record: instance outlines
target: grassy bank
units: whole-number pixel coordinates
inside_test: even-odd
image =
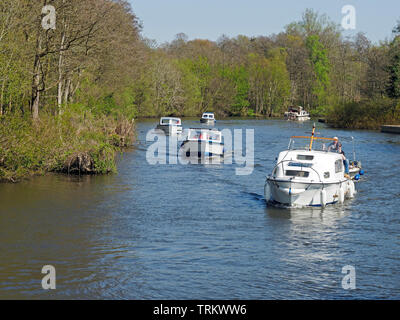
[[[101,115],[94,115],[89,111],[72,110],[60,116],[55,116],[43,113],[38,121],[33,121],[30,116],[14,115],[0,117],[0,181],[16,182],[33,175],[39,175],[49,172],[54,172],[76,174],[102,174],[116,171],[114,156],[123,147],[132,143],[134,138],[134,126],[132,121],[122,117],[113,117]]]
[[[327,111],[327,116],[326,118],[329,125],[336,128],[368,129],[376,130],[380,129],[380,126],[386,124],[400,124],[400,102],[396,100],[387,98],[385,99],[367,100],[363,101],[337,105]]]

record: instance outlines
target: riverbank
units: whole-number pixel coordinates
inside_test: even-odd
[[[400,101],[393,99],[377,99],[375,100],[365,100],[358,102],[354,102],[346,104],[337,105],[327,111],[326,121],[328,125],[334,128],[361,129],[380,130],[382,125],[396,125],[400,124]]]
[[[104,174],[116,171],[115,154],[133,143],[135,137],[134,122],[122,117],[116,118],[103,115],[94,115],[89,111],[83,112],[66,112],[62,115],[57,116],[42,114],[39,120],[35,121],[28,117],[12,115],[0,117],[0,182],[17,182],[34,175],[42,175],[49,172],[76,174]]]

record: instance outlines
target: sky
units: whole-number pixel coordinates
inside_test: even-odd
[[[147,38],[156,40],[160,44],[173,40],[178,33],[185,33],[191,39],[207,39],[215,41],[223,34],[232,37],[239,35],[253,36],[268,35],[281,32],[287,24],[301,19],[302,14],[308,7],[322,14],[327,14],[332,21],[340,25],[343,17],[342,6],[351,5],[356,8],[356,30],[343,31],[345,36],[350,36],[363,31],[370,40],[376,43],[391,37],[391,32],[396,23],[400,18],[400,0],[129,0],[135,13],[143,26],[142,35]]]

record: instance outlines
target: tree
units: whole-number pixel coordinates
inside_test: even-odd
[[[312,91],[315,97],[316,101],[319,106],[323,105],[326,101],[326,97],[328,88],[330,84],[330,80],[329,76],[330,66],[329,61],[327,55],[327,51],[324,47],[320,40],[318,35],[312,35],[306,38],[306,46],[309,52],[309,57],[314,73],[314,83],[312,89]]]
[[[390,45],[389,53],[390,59],[388,70],[390,74],[389,84],[387,90],[389,97],[394,98],[400,98],[400,20],[393,30],[394,38]]]

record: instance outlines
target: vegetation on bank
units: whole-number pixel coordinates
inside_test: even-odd
[[[368,100],[357,102],[353,102],[333,107],[327,114],[327,121],[330,126],[338,128],[369,129],[378,130],[384,124],[390,125],[393,124],[400,124],[400,102],[397,100],[387,98],[385,99]]]
[[[39,120],[35,121],[25,116],[0,116],[0,181],[8,181],[15,182],[32,175],[43,174],[47,172],[54,172],[74,174],[86,174],[116,172],[114,156],[121,148],[131,144],[135,136],[133,123],[125,119],[115,119],[111,117],[93,115],[90,111],[80,112],[75,110],[56,117],[48,114],[42,114]]]
[[[52,1],[2,0],[0,4],[0,181],[18,181],[27,176],[49,172],[59,172],[85,174],[112,172],[116,170],[114,156],[123,147],[132,144],[134,137],[134,120],[136,109],[133,103],[132,89],[139,58],[138,53],[143,46],[139,36],[140,27],[127,1],[97,0],[56,0]],[[56,28],[45,28],[46,14],[42,14],[42,8],[46,5],[52,5],[56,10]]]

